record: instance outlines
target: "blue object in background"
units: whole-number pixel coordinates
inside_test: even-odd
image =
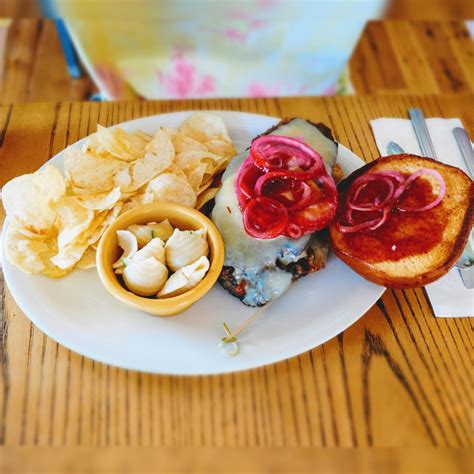
[[[76,79],[80,78],[82,74],[77,56],[73,45],[64,22],[62,19],[54,19],[59,38],[65,57],[67,63],[68,71],[72,78]]]

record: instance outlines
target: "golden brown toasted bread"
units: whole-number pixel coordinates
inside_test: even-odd
[[[335,253],[339,257],[354,270],[368,280],[387,287],[396,288],[409,288],[422,286],[443,276],[454,264],[460,256],[466,244],[473,225],[474,215],[474,182],[461,170],[434,160],[413,155],[402,154],[377,159],[354,172],[339,184],[340,198],[338,222],[343,222],[347,201],[347,193],[355,179],[365,174],[384,171],[398,171],[408,176],[422,168],[427,168],[440,172],[446,184],[446,194],[440,203],[432,209],[419,212],[402,212],[393,207],[387,221],[379,229],[347,233],[341,232],[336,222],[331,225],[329,231],[332,247]],[[435,178],[425,174],[417,179],[417,189],[411,191],[419,196],[409,196],[411,187],[406,190],[409,199],[423,199],[428,203],[438,196],[439,185]]]

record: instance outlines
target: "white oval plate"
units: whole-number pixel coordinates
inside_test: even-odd
[[[71,350],[101,362],[124,368],[162,374],[200,375],[230,372],[254,368],[295,356],[316,347],[340,333],[360,318],[382,295],[384,288],[367,282],[334,256],[330,256],[325,269],[300,280],[239,337],[241,351],[237,357],[227,358],[217,347],[224,334],[222,325],[224,321],[234,329],[254,311],[230,295],[217,284],[206,296],[185,312],[171,318],[160,318],[126,307],[110,296],[102,286],[94,268],[88,271],[78,270],[59,280],[25,274],[8,262],[3,248],[3,269],[6,282],[19,306],[35,325],[49,336]],[[245,149],[252,138],[274,125],[280,119],[255,114],[216,111],[225,121],[238,152]],[[127,131],[138,130],[153,134],[159,126],[178,127],[191,112],[179,112],[142,118],[120,124]],[[340,144],[338,161],[346,174],[362,166],[363,161],[345,147]],[[48,162],[62,169],[63,155],[62,151]]]

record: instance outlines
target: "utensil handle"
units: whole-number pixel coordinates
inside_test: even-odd
[[[432,158],[436,160],[437,158],[435,150],[428,130],[423,112],[419,109],[415,108],[411,108],[408,112],[414,129],[415,134],[419,144],[421,151],[424,156]]]
[[[472,179],[474,176],[474,153],[471,142],[467,133],[464,129],[460,127],[455,127],[452,132],[455,138],[460,150]]]

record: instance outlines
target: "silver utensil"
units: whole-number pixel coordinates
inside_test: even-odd
[[[474,178],[474,153],[470,139],[467,133],[464,129],[460,127],[455,127],[452,132],[458,145],[466,165],[469,171],[471,178]]]
[[[433,159],[437,159],[436,153],[430,136],[428,130],[423,112],[417,108],[410,108],[408,111],[414,130],[417,139],[423,156],[432,158]]]
[[[474,289],[474,252],[469,242],[468,242],[461,256],[458,260],[455,265],[457,267],[464,285],[469,289]],[[395,142],[390,142],[387,146],[387,153],[391,155],[404,153],[404,150]]]
[[[460,150],[470,175],[472,179],[474,176],[474,153],[470,139],[466,131],[460,127],[456,127],[452,131]],[[461,257],[456,264],[466,287],[471,289],[474,288],[474,252],[469,242],[465,248]]]
[[[393,155],[400,154],[404,153],[404,150],[401,148],[402,147],[395,142],[391,141],[387,144],[387,154],[389,155]]]

